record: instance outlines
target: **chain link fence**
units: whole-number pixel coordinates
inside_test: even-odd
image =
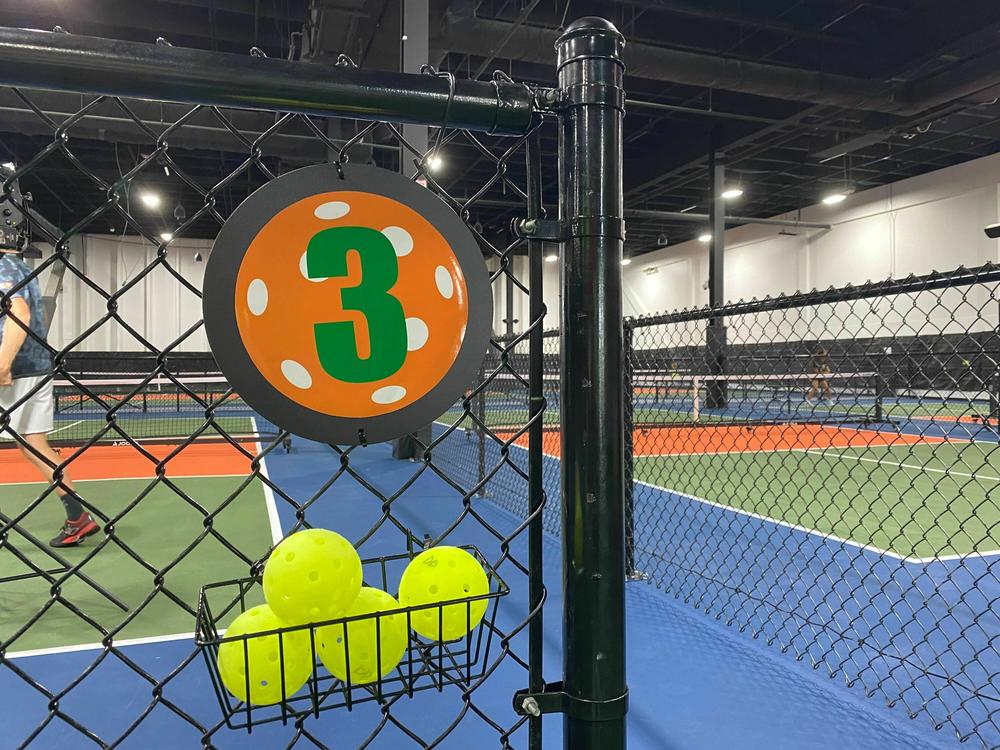
[[[1000,592],[1000,427],[998,405],[1000,382],[1000,268],[986,267],[634,319],[625,324],[631,349],[628,379],[631,498],[630,560],[635,572],[674,597],[874,697],[981,747],[1000,747],[1000,707],[997,597]]]
[[[5,87],[0,101],[18,110],[21,135],[5,145],[15,164],[3,177],[0,201],[25,215],[16,232],[39,252],[28,277],[1,291],[4,314],[34,279],[46,290],[50,325],[47,339],[29,328],[26,335],[51,355],[53,369],[14,406],[27,402],[51,381],[55,389],[55,419],[50,440],[61,447],[51,481],[0,484],[0,682],[19,718],[3,730],[5,746],[137,747],[151,741],[150,726],[167,727],[190,746],[231,746],[234,741],[216,704],[193,638],[199,588],[208,582],[257,575],[280,535],[318,524],[344,531],[364,559],[404,557],[436,544],[474,544],[511,589],[487,624],[493,648],[478,669],[428,692],[383,696],[371,711],[355,706],[349,722],[292,708],[273,737],[274,747],[529,747],[540,746],[540,719],[516,716],[509,703],[514,690],[541,683],[541,663],[529,654],[529,637],[541,639],[541,571],[529,568],[526,537],[542,510],[528,523],[484,500],[496,485],[527,503],[544,501],[530,490],[527,464],[536,407],[528,407],[531,331],[541,331],[543,315],[529,321],[523,336],[494,338],[480,377],[450,412],[416,439],[414,459],[389,472],[372,455],[384,447],[341,448],[299,440],[260,419],[229,387],[206,352],[201,317],[201,263],[215,233],[244,196],[298,164],[332,160],[348,170],[358,162],[411,172],[470,225],[499,287],[511,280],[519,296],[542,295],[511,262],[532,243],[485,230],[475,218],[479,204],[499,197],[522,204],[513,215],[538,216],[527,192],[541,171],[538,148],[528,148],[547,126],[538,120],[522,136],[510,137],[453,128],[446,122],[432,131],[430,152],[414,147],[399,125],[271,110],[264,100],[246,100],[258,111]],[[60,523],[57,494],[70,490],[70,478],[101,530],[82,547],[53,551],[44,542]],[[11,425],[11,410],[0,410],[0,467],[11,472],[24,470],[17,448],[40,455]],[[170,182],[184,198],[153,212],[143,193],[144,185]],[[463,167],[461,179],[432,173],[428,157],[445,151]],[[94,712],[80,696],[104,694],[123,703]],[[36,656],[56,652],[73,653],[65,668],[53,670]],[[42,194],[55,198],[63,216],[44,216],[37,205]],[[507,105],[500,93],[513,82],[495,81],[497,109]],[[350,519],[349,529],[337,529],[337,507]],[[286,453],[292,472],[275,470]],[[162,319],[176,313],[176,331]]]

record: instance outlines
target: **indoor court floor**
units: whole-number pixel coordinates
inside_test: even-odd
[[[901,707],[889,710],[825,675],[686,607],[645,582],[627,586],[630,747],[645,750],[735,747],[754,749],[822,747],[907,749],[953,747],[955,739],[946,731],[935,733],[925,721],[908,721]],[[153,685],[128,668],[133,662],[161,681],[164,701],[208,726],[219,721],[219,711],[203,660],[192,655],[193,608],[199,584],[243,573],[238,557],[205,535],[191,560],[175,570],[145,571],[110,549],[83,568],[125,600],[150,590],[150,581],[160,574],[182,601],[167,601],[123,628],[116,650],[91,667],[98,639],[52,611],[9,647],[10,668],[0,673],[4,734],[18,744],[44,719],[50,700],[87,720],[86,729],[97,737],[117,737],[138,714],[140,723],[120,748],[188,748],[200,745],[200,732],[162,704],[151,705]],[[155,462],[137,462],[130,479],[107,477],[107,460],[92,470],[83,462],[77,468],[82,487],[112,515],[141,487],[151,487],[118,535],[153,561],[169,561],[209,515],[249,552],[265,551],[271,539],[295,524],[291,507],[257,482],[242,483],[250,462],[232,447],[213,445],[183,450],[166,463],[165,479],[154,483]],[[469,748],[496,742],[499,733],[447,691],[419,693],[394,705],[392,715],[421,728],[421,741],[429,743],[453,721],[463,728],[436,747]],[[308,521],[358,540],[381,515],[381,504],[359,481],[346,475],[308,507]],[[330,447],[297,439],[291,453],[272,451],[265,460],[266,473],[275,485],[302,503],[320,489],[340,462]],[[461,495],[431,472],[425,472],[394,501],[392,514],[418,534],[439,534],[454,520]],[[334,746],[359,744],[383,719],[368,703],[305,721],[306,732]],[[545,673],[550,677],[559,673],[561,648],[560,550],[556,538],[545,536],[544,572],[549,594],[546,606]],[[352,451],[351,468],[384,492],[398,489],[421,465],[393,459],[387,444]],[[509,709],[511,693],[525,685],[527,673],[507,658],[473,698],[491,717]],[[222,729],[212,737],[218,748],[273,748],[287,745],[293,730],[271,723],[250,733]],[[498,622],[505,630],[521,621],[526,613],[526,578],[507,561],[497,570],[513,588],[498,610]],[[40,592],[36,583],[21,582],[4,586],[0,628],[6,638]],[[490,559],[500,558],[502,541],[466,516],[447,541],[478,546]],[[79,747],[80,737],[56,715],[39,734],[40,747]],[[501,533],[513,533],[520,521],[488,498],[474,501],[474,509]],[[399,532],[384,524],[361,547],[362,558],[399,552]],[[74,677],[88,671],[87,685],[56,696],[16,688],[21,679],[10,670],[23,670],[43,685],[71,685]],[[37,487],[18,480],[0,486],[4,511],[33,497]],[[95,592],[80,590],[72,597],[98,620],[115,612]],[[389,721],[370,748],[418,747]],[[28,528],[42,535],[56,522],[54,499],[24,520]],[[180,513],[181,504],[166,496],[173,481],[199,503],[200,509]],[[545,721],[546,741],[559,741],[562,720],[554,716]],[[188,450],[204,449],[215,453],[177,464]],[[526,554],[523,534],[510,543],[520,557]],[[75,563],[95,547],[91,544],[73,552]],[[16,465],[7,451],[1,452],[5,467]],[[524,648],[524,632],[515,636],[514,648]],[[220,504],[242,486],[230,504],[219,511]],[[312,746],[304,735],[295,747]],[[448,439],[467,440],[460,432]],[[727,721],[716,720],[724,708]]]

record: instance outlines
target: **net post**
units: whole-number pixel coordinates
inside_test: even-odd
[[[694,376],[691,386],[692,409],[691,416],[692,421],[696,423],[700,421],[700,392],[702,379],[698,376]]]
[[[626,576],[631,580],[636,574],[635,558],[634,523],[634,431],[635,427],[634,404],[634,329],[630,322],[626,319],[623,329],[624,381],[624,458],[625,494],[625,564]]]
[[[564,634],[563,640],[564,748],[575,750],[625,750],[625,715],[627,708],[625,656],[624,446],[622,308],[623,197],[622,193],[623,37],[609,21],[590,17],[571,23],[557,41],[559,87],[562,91],[559,148],[560,218],[568,229],[562,255],[561,456]]]

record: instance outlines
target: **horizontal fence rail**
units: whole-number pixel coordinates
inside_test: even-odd
[[[527,132],[533,116],[532,95],[527,86],[504,79],[487,82],[412,74],[364,71],[349,65],[329,66],[213,52],[24,29],[0,28],[0,64],[5,70],[3,78],[7,85],[82,93],[192,103],[208,106],[239,107],[361,119],[437,125],[507,134]]]

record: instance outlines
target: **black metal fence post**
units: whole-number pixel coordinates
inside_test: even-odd
[[[709,163],[711,192],[710,213],[709,268],[708,289],[710,306],[719,307],[725,304],[724,268],[725,264],[725,204],[721,195],[725,188],[725,155],[718,151],[720,134],[717,128],[712,134],[710,141]],[[723,317],[708,320],[706,335],[706,372],[710,375],[724,375],[726,370],[725,361],[727,342],[727,334]],[[706,379],[705,406],[714,409],[726,408],[727,403],[727,385],[724,379],[714,379],[710,377]]]
[[[563,251],[562,296],[561,444],[562,520],[564,560],[564,746],[573,750],[624,750],[627,695],[625,672],[624,437],[621,263],[624,236],[622,187],[623,37],[611,23],[599,18],[583,18],[570,25],[557,42],[559,84],[564,96],[559,148],[560,178],[560,215],[567,234]]]

